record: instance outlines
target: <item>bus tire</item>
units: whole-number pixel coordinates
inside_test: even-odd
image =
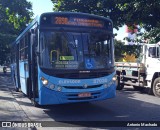
[[[152,86],[153,93],[155,96],[160,98],[160,77],[158,78],[157,78],[154,80],[153,87]]]

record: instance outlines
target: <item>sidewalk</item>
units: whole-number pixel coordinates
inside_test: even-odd
[[[1,71],[0,73],[0,123],[10,122],[10,121],[14,122],[19,121],[21,122],[26,121],[36,121],[37,119],[42,120],[46,118],[46,115],[41,115],[41,117],[40,118],[37,114],[40,110],[38,111],[37,109],[36,113],[33,114],[37,108],[36,108],[32,106],[31,107],[33,107],[33,111],[32,112],[30,107],[30,106],[25,107],[24,106],[24,105],[21,101],[21,99],[24,103],[25,100],[25,103],[29,101],[22,95],[20,95],[20,93],[14,91],[14,87],[11,79],[9,74],[5,74],[5,76]],[[53,129],[64,130],[67,128],[49,128],[51,127],[44,128],[46,127],[40,128],[35,128],[37,127],[32,128],[10,127],[5,127],[5,128],[0,127],[0,130],[45,130],[51,130]],[[30,115],[30,119],[28,116],[26,115]],[[37,115],[36,116],[36,117],[33,116]],[[20,101],[20,105],[19,104]],[[28,109],[29,107],[30,109]],[[2,125],[1,123],[0,125]],[[67,129],[69,130],[69,128]],[[27,111],[24,111],[25,110]],[[48,119],[48,116],[47,117]]]
[[[3,75],[4,74],[0,72],[0,121],[30,121],[29,119],[21,107],[17,102],[15,98],[14,98],[10,89],[12,89],[15,87],[12,85],[12,81],[10,77],[9,78],[9,74]]]

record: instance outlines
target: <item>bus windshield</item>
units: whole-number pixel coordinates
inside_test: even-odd
[[[40,33],[40,65],[42,68],[53,69],[64,69],[62,70],[75,69],[85,70],[88,69],[109,69],[110,67],[114,67],[113,52],[113,38],[109,34],[102,32],[97,33],[93,32],[85,33],[65,32],[55,31],[54,32],[48,31],[44,31]]]

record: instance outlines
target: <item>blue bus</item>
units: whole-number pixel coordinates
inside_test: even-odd
[[[42,105],[59,104],[79,102],[88,102],[107,99],[115,97],[116,93],[116,79],[114,65],[114,52],[113,27],[112,22],[110,19],[99,16],[88,14],[83,13],[63,12],[51,12],[49,13],[44,13],[34,19],[22,33],[20,34],[12,45],[12,62],[12,76],[15,83],[15,87],[17,91],[21,91],[30,98],[34,105]]]

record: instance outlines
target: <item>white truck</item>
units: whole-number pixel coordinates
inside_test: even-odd
[[[139,90],[145,88],[149,88],[150,92],[149,90],[150,95],[151,93],[158,97],[160,97],[160,44],[145,44],[141,45],[141,50],[139,54],[139,57],[135,58],[135,61],[133,54],[131,57],[131,55],[127,57],[126,55],[122,62],[115,62],[116,71],[117,75],[117,80],[118,84],[117,86],[117,90],[120,90],[124,88],[124,85],[128,85],[132,86],[136,89]],[[133,60],[129,61],[130,57]]]

